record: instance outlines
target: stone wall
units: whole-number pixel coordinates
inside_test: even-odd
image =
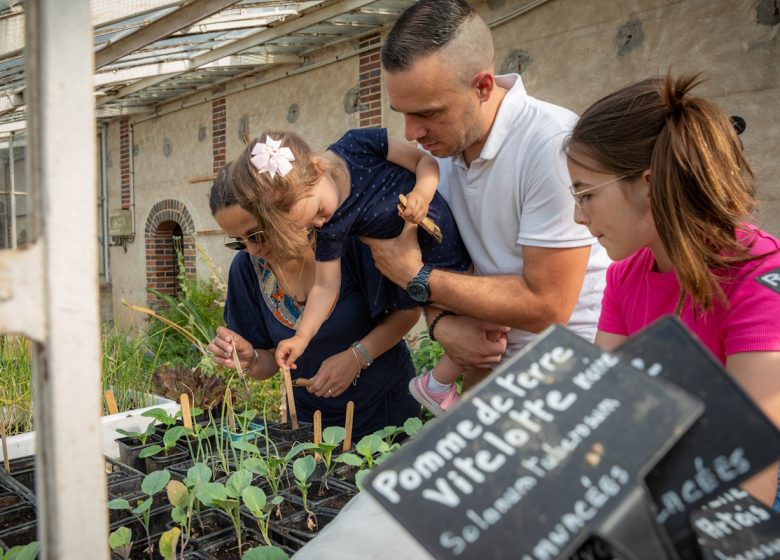
[[[758,224],[780,236],[780,188],[774,178],[780,174],[780,159],[775,155],[780,141],[779,40],[780,16],[773,11],[773,0],[550,0],[527,12],[521,9],[527,2],[493,0],[475,5],[493,30],[497,72],[520,72],[530,94],[580,112],[599,97],[619,87],[652,74],[688,71],[702,72],[707,81],[698,92],[715,100],[730,114],[740,114],[748,123],[742,139],[758,178]],[[162,107],[158,118],[129,118],[127,126],[118,120],[109,126],[109,209],[131,206],[130,173],[134,173],[136,238],[125,247],[111,248],[114,313],[123,325],[135,319],[119,304],[120,298],[146,305],[149,282],[147,225],[155,206],[166,200],[188,214],[197,241],[226,275],[232,253],[222,247],[223,236],[211,216],[207,199],[213,173],[243,150],[243,138],[257,136],[264,130],[293,129],[307,139],[315,149],[322,149],[351,127],[383,125],[395,136],[403,137],[403,119],[389,109],[377,71],[379,38],[372,36],[345,43],[308,55],[303,67],[286,66],[224,85],[222,89],[200,94],[201,103],[183,103],[184,109]],[[200,258],[192,268],[200,278],[209,274]]]

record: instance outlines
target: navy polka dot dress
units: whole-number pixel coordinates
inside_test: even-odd
[[[327,223],[317,231],[316,255],[317,261],[327,261],[344,256],[347,237],[352,236],[364,236],[378,238],[392,238],[400,235],[405,222],[398,214],[396,206],[400,194],[407,194],[414,188],[415,174],[387,160],[388,138],[386,129],[353,129],[328,148],[346,161],[351,176],[351,193]],[[440,194],[436,193],[430,205],[428,215],[440,226],[444,241],[440,244],[421,228],[418,229],[418,238],[424,262],[436,268],[458,271],[465,271],[470,266],[470,259],[458,232],[454,219],[446,202]],[[376,296],[377,302],[391,309],[403,309],[420,306],[403,290],[384,278]]]

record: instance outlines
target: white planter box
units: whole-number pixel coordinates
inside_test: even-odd
[[[142,412],[155,408],[163,409],[172,416],[180,409],[180,405],[174,401],[157,395],[147,395],[153,404],[144,408],[135,409],[101,417],[102,439],[103,453],[107,456],[115,459],[119,456],[118,446],[114,440],[123,436],[115,430],[119,428],[129,431],[143,431],[153,419],[141,416]],[[7,439],[9,460],[35,454],[35,431],[12,436]],[[0,457],[3,452],[0,448]]]

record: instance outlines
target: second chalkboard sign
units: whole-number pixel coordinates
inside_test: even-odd
[[[365,482],[366,489],[436,558],[474,558],[542,560],[564,557],[574,552],[589,535],[598,534],[616,540],[638,537],[649,545],[644,550],[661,550],[640,483],[646,473],[700,415],[703,405],[672,385],[643,376],[612,354],[606,353],[561,327],[553,327],[483,381],[446,415],[433,422],[374,471]],[[658,558],[649,552],[636,558]],[[625,550],[635,543],[618,542]]]
[[[616,352],[650,377],[667,379],[705,402],[706,411],[690,430],[646,477],[647,485],[658,509],[657,520],[668,532],[680,557],[685,560],[699,558],[695,536],[688,522],[689,512],[723,489],[736,484],[776,461],[780,447],[780,433],[708,351],[701,345],[681,322],[671,316],[658,321],[620,346]]]

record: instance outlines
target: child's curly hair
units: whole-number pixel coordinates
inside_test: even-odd
[[[280,131],[266,131],[250,142],[231,167],[231,180],[237,200],[241,207],[254,216],[260,228],[266,231],[266,241],[271,253],[281,260],[299,258],[312,246],[309,237],[301,235],[302,226],[292,223],[289,213],[294,204],[309,195],[313,186],[321,176],[321,172],[313,162],[312,158],[314,154],[308,144],[296,133]],[[292,169],[285,177],[277,173],[272,179],[269,172],[259,172],[250,160],[254,146],[260,142],[265,142],[268,137],[276,141],[281,140],[281,146],[291,149],[295,159],[292,163]]]

